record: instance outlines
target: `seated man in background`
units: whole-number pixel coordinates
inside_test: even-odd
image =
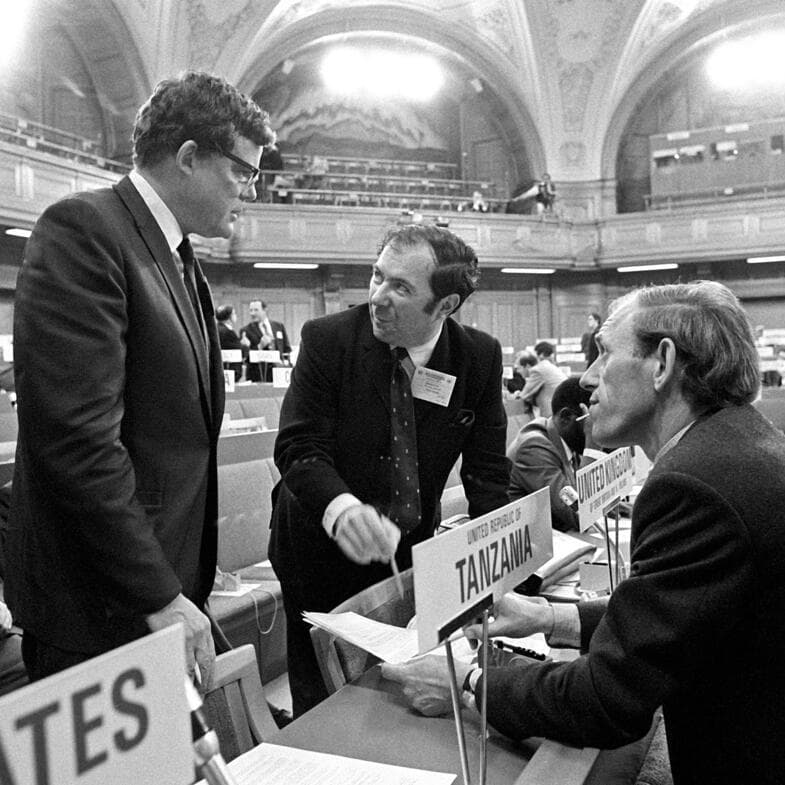
[[[566,486],[576,487],[576,471],[580,466],[586,439],[583,422],[577,419],[588,410],[590,393],[581,387],[578,378],[566,378],[555,390],[552,400],[553,416],[546,418],[537,418],[524,426],[508,449],[506,454],[512,463],[508,496],[511,501],[518,499],[545,487],[550,487],[551,515],[553,528],[562,531],[579,530],[577,511],[566,505],[559,496],[561,490]]]
[[[532,365],[524,387],[521,393],[521,397],[532,409],[534,415],[541,417],[550,417],[552,413],[551,399],[556,388],[566,377],[565,373],[552,362],[554,347],[550,342],[540,341],[534,347],[537,362]]]
[[[515,740],[537,735],[579,747],[614,748],[644,736],[656,709],[662,705],[674,785],[755,783],[773,785],[785,782],[785,760],[780,743],[785,736],[785,494],[785,436],[751,406],[760,389],[759,363],[750,324],[736,297],[722,283],[702,282],[642,288],[619,299],[597,337],[600,355],[580,380],[589,390],[593,438],[605,448],[639,444],[654,464],[632,510],[631,570],[609,598],[570,604],[539,604],[508,594],[497,606],[489,634],[515,636],[546,632],[552,645],[581,645],[583,656],[571,662],[550,662],[480,671],[472,665],[457,663],[458,681],[468,693],[478,693],[483,679],[487,680],[489,722]],[[401,666],[383,665],[383,675],[405,683],[405,693],[416,707],[432,706],[428,713],[441,713],[450,707],[447,669],[442,658],[428,657]],[[476,624],[466,634],[479,637]]]

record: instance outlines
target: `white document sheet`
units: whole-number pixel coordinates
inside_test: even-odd
[[[259,785],[263,783],[274,783],[278,785],[449,785],[456,779],[456,775],[395,766],[334,755],[303,750],[265,743],[243,754],[229,764],[229,768],[236,778],[239,785]]]
[[[389,663],[396,664],[405,662],[418,654],[417,631],[397,627],[372,620],[351,612],[335,614],[329,613],[303,612],[304,621],[328,631]]]

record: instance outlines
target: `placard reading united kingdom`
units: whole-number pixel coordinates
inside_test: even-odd
[[[633,460],[631,447],[624,447],[617,450],[579,470],[576,475],[577,489],[579,500],[578,513],[581,532],[590,527],[601,517],[609,505],[630,493],[633,486]]]
[[[553,551],[549,490],[545,488],[415,546],[412,551],[419,652],[423,653],[437,646],[441,640],[440,630],[492,593],[494,601],[523,581],[540,566],[551,558]]]

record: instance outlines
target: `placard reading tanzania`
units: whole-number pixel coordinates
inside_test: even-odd
[[[590,527],[603,515],[603,511],[612,503],[631,492],[633,485],[633,462],[631,447],[624,447],[617,450],[579,470],[576,475],[577,492],[579,499],[578,513],[581,532]]]
[[[549,490],[545,488],[438,536],[416,545],[412,550],[419,652],[426,652],[439,644],[439,630],[492,592],[495,601],[521,582],[552,556],[552,537]]]
[[[0,698],[0,785],[105,785],[117,783],[185,785],[192,782],[194,774],[189,711],[184,690],[184,643],[181,625],[167,628]]]

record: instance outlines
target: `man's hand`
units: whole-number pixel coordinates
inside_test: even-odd
[[[242,330],[240,341],[242,345],[243,346],[247,348],[250,347],[251,343],[247,336],[246,331]]]
[[[187,672],[190,678],[194,676],[195,664],[199,665],[202,691],[206,691],[211,687],[215,656],[215,651],[208,617],[183,595],[179,594],[170,603],[159,611],[148,615],[146,620],[151,630],[156,631],[181,622],[184,626]]]
[[[452,712],[449,676],[446,658],[434,655],[427,655],[402,664],[394,664],[382,663],[381,671],[384,678],[402,684],[404,695],[414,709],[427,716],[439,716]],[[458,690],[460,690],[467,673],[473,666],[465,662],[455,661]]]
[[[402,533],[389,518],[380,514],[373,506],[361,504],[350,507],[342,512],[337,519],[334,528],[334,539],[347,558],[359,564],[367,564],[373,561],[387,562],[394,557]]]
[[[503,596],[493,609],[493,619],[488,626],[489,637],[496,637],[503,636],[517,638],[527,637],[533,634],[542,632],[548,634],[553,630],[553,612],[550,605],[543,597],[524,597],[513,592],[509,592]],[[466,627],[464,631],[466,636],[470,640],[480,640],[482,636],[482,624],[474,624]]]

